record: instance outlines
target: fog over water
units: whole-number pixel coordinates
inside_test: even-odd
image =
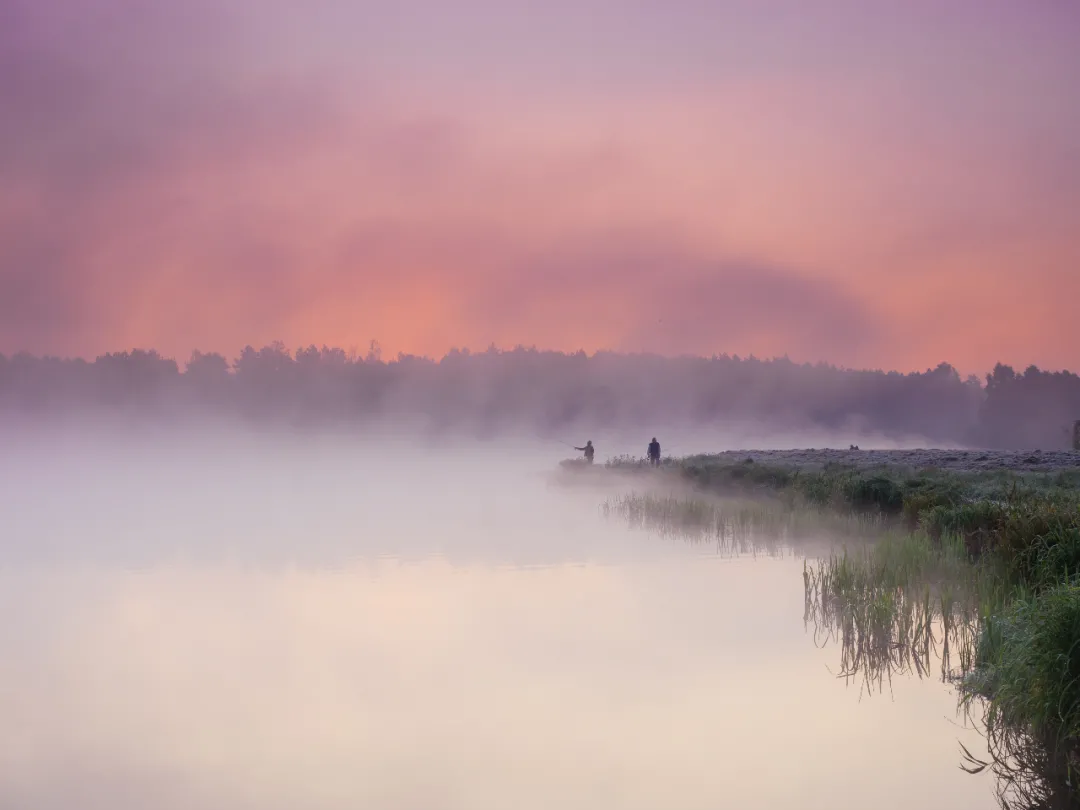
[[[814,807],[827,808],[995,807],[990,778],[960,772],[959,740],[978,753],[979,736],[959,723],[954,692],[943,683],[897,678],[890,694],[868,696],[834,676],[840,651],[816,646],[804,623],[800,549],[778,556],[718,556],[715,549],[658,538],[603,518],[597,506],[616,490],[556,485],[549,476],[572,444],[594,439],[599,459],[624,452],[642,453],[650,436],[526,437],[513,441],[427,445],[404,433],[372,437],[209,429],[184,433],[81,428],[7,431],[0,469],[0,646],[5,664],[0,670],[0,807],[16,810],[188,808],[588,808]],[[719,434],[658,438],[679,452],[732,446]],[[829,437],[775,437],[789,445],[825,445]]]

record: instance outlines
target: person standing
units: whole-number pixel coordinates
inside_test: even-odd
[[[654,436],[648,446],[648,459],[650,464],[657,466],[660,464],[661,452],[660,444]]]
[[[586,462],[592,464],[594,460],[594,448],[591,441],[589,439],[584,447],[575,447],[574,450],[583,451]]]

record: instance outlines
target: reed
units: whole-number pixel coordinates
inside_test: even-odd
[[[710,540],[732,551],[793,544],[800,539],[830,537],[840,546],[824,557],[804,562],[805,621],[819,643],[836,642],[840,649],[840,677],[859,680],[864,690],[883,690],[897,674],[933,675],[956,685],[962,707],[985,726],[992,759],[983,763],[964,751],[967,770],[992,769],[998,776],[1002,806],[1077,807],[1080,772],[1080,476],[1072,472],[1044,475],[1003,472],[959,473],[931,470],[823,468],[802,469],[698,457],[667,461],[659,472],[617,460],[608,468],[677,478],[698,490],[688,497],[634,493],[606,502],[604,513],[622,517],[632,526],[699,542]]]

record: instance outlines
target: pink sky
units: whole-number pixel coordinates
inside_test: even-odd
[[[82,354],[149,346],[183,359],[195,348],[235,353],[246,343],[365,345],[374,337],[388,350],[438,355],[455,345],[748,353],[908,370],[950,361],[966,372],[984,372],[996,361],[1080,370],[1080,47],[1080,6],[1071,0],[950,2],[552,0],[543,4],[501,0],[358,2],[99,0],[0,0],[0,352]]]

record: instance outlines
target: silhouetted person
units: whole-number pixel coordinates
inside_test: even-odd
[[[660,465],[661,451],[660,444],[654,436],[648,446],[648,460],[653,465]]]
[[[591,440],[588,440],[584,447],[575,447],[574,450],[583,451],[586,462],[592,465],[594,458],[594,449]]]

